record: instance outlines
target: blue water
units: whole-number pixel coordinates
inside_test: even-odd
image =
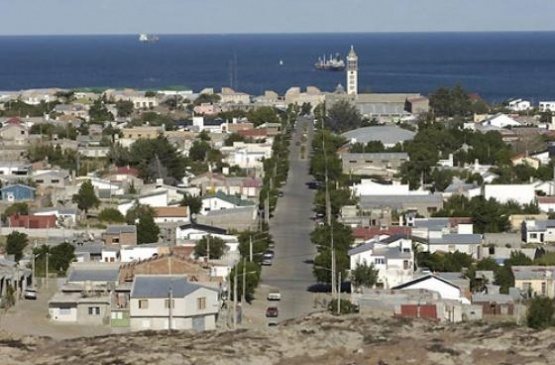
[[[0,37],[0,90],[14,90],[50,87],[75,88],[129,87],[147,89],[182,86],[198,91],[202,88],[230,86],[232,80],[236,89],[256,95],[268,89],[283,93],[291,86],[313,85],[327,91],[333,90],[338,83],[345,84],[344,73],[315,71],[313,65],[319,55],[340,52],[345,55],[353,43],[359,56],[359,90],[379,92],[420,92],[426,95],[440,86],[452,86],[460,82],[468,91],[476,92],[489,101],[499,102],[512,97],[524,97],[536,102],[541,99],[555,99],[555,32],[539,33],[458,33],[358,34],[238,35],[163,35],[157,44],[140,44],[137,36],[114,36]]]

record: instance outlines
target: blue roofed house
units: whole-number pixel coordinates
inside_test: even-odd
[[[3,201],[13,202],[20,201],[31,201],[35,199],[35,188],[22,184],[12,184],[14,185],[9,185],[2,188],[0,190]]]
[[[212,330],[216,329],[216,321],[219,310],[219,289],[190,282],[185,275],[136,275],[132,285],[130,297],[130,325],[132,330],[161,330],[165,329],[182,330],[193,330],[197,331]]]

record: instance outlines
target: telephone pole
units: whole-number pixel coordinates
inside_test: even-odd
[[[172,330],[173,314],[173,291],[172,282],[170,279],[169,296],[169,302],[168,306],[169,314],[169,320],[168,327],[170,331]]]
[[[326,211],[327,223],[329,227],[330,231],[330,239],[331,261],[331,284],[332,298],[336,298],[336,263],[334,242],[333,229],[333,223],[331,217],[331,202],[329,190],[328,164],[326,151],[325,146],[324,121],[322,118],[322,145],[324,157],[325,173],[325,185],[326,207]]]
[[[237,283],[238,277],[237,272],[238,268],[236,264],[234,272],[233,294],[233,314],[232,312],[233,318],[233,329],[236,330],[237,326]]]
[[[245,297],[246,295],[246,258],[243,258],[243,270],[242,277],[243,275],[242,282],[242,289],[241,306],[241,310],[243,310],[243,305],[244,301],[246,301]]]
[[[252,235],[250,235],[249,238],[249,261],[252,262],[253,260],[253,246]]]

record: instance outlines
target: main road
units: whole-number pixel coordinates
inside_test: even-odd
[[[290,146],[290,162],[288,178],[281,190],[284,195],[279,199],[270,222],[270,231],[275,242],[275,256],[273,260],[273,265],[264,267],[262,271],[261,283],[280,290],[282,298],[278,306],[280,311],[279,317],[280,321],[305,315],[313,311],[314,300],[313,295],[306,290],[315,283],[310,262],[316,254],[316,249],[310,241],[310,234],[314,227],[311,217],[315,191],[308,188],[307,183],[313,179],[309,174],[309,165],[311,145],[313,133],[313,124],[311,120],[301,117],[297,121]],[[301,153],[301,146],[305,146],[305,152]],[[306,134],[306,141],[303,141],[303,134]]]

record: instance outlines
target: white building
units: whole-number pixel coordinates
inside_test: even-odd
[[[373,196],[396,195],[429,195],[429,191],[420,190],[416,191],[410,191],[408,184],[402,184],[395,182],[392,184],[381,184],[377,183],[370,179],[361,179],[361,182],[359,184],[355,184],[350,188],[355,196],[373,195]]]
[[[217,289],[188,282],[186,276],[170,275],[136,275],[132,287],[130,297],[130,326],[132,330],[162,330],[166,329],[181,330],[193,330],[197,331],[212,330],[216,329],[216,317],[219,311],[219,294]]]
[[[119,204],[117,208],[124,216],[127,214],[128,210],[132,208],[135,204],[146,205],[153,207],[164,207],[168,206],[168,194],[165,190],[150,194],[141,196],[134,200],[129,201]]]
[[[482,126],[491,126],[499,128],[505,128],[511,126],[522,126],[522,123],[519,122],[515,120],[504,114],[500,113],[490,117],[481,122]]]
[[[516,100],[509,101],[507,107],[511,110],[516,112],[521,111],[525,111],[531,109],[531,105],[530,101],[525,100],[521,99],[514,99]]]
[[[522,240],[527,243],[551,243],[555,242],[555,220],[525,220],[522,225],[521,230]]]
[[[442,299],[447,299],[459,301],[463,303],[470,304],[469,300],[465,298],[462,291],[459,287],[452,283],[435,275],[430,274],[412,280],[399,285],[393,288],[395,290],[425,290],[438,293]]]
[[[128,262],[144,260],[149,259],[158,255],[159,253],[159,249],[160,245],[156,244],[144,244],[140,245],[122,248],[121,253],[120,251],[121,257],[121,262]]]
[[[540,101],[539,104],[539,109],[541,112],[550,111],[555,111],[555,101]]]
[[[261,169],[263,166],[263,160],[272,157],[272,145],[268,143],[254,143],[234,142],[233,146],[223,147],[220,150],[225,157],[223,161],[233,166],[235,165],[245,169],[255,168],[253,169]]]
[[[396,235],[380,240],[371,240],[363,244],[348,251],[350,258],[350,269],[354,270],[358,265],[365,264],[369,265],[373,264],[374,268],[378,270],[378,278],[376,286],[386,289],[389,289],[406,281],[411,280],[414,272],[414,253],[412,249],[412,240],[403,236]]]
[[[513,201],[521,205],[533,203],[536,197],[534,184],[489,184],[484,186],[484,196],[487,201],[492,198],[503,204]]]

